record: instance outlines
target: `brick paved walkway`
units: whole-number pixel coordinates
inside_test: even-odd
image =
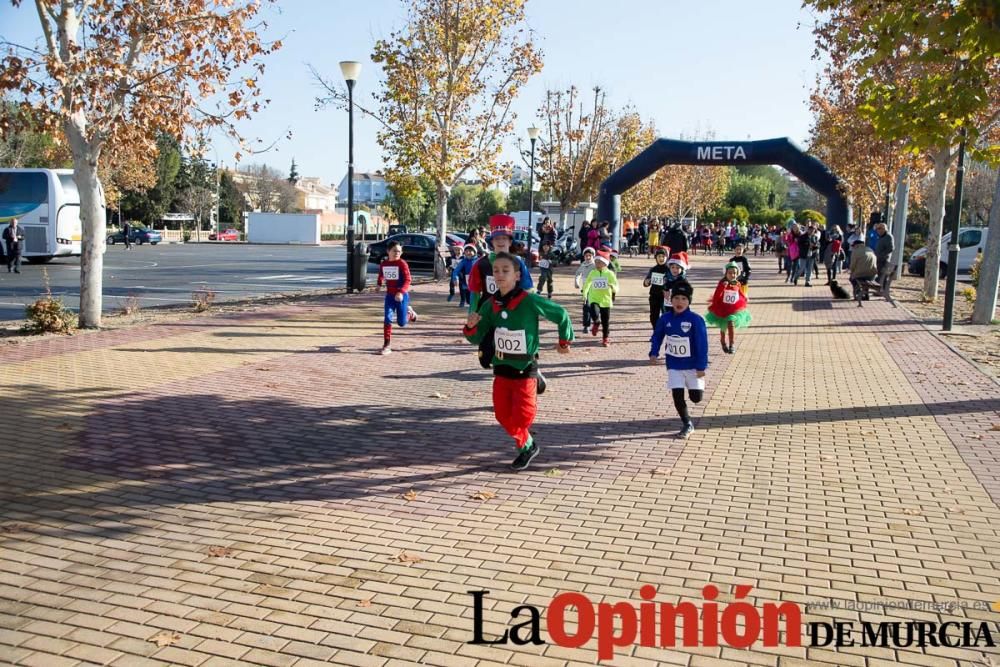
[[[1000,554],[1000,387],[887,303],[831,303],[824,287],[786,288],[768,259],[754,261],[753,328],[739,334],[736,356],[721,355],[713,335],[708,395],[695,412],[698,431],[687,443],[672,439],[677,427],[662,368],[647,365],[648,325],[644,293],[637,284],[646,261],[627,265],[609,350],[584,335],[569,357],[543,355],[551,390],[541,397],[537,436],[544,450],[526,474],[506,472],[514,451],[489,412],[489,376],[460,337],[460,309],[443,301],[440,287],[420,287],[414,302],[423,318],[397,338],[397,355],[379,358],[381,296],[365,295],[247,315],[210,318],[2,346],[3,435],[0,451],[0,663],[52,666],[83,664],[144,665],[562,665],[595,663],[595,640],[583,647],[471,645],[471,589],[487,589],[486,635],[502,633],[514,605],[545,607],[559,591],[582,591],[596,601],[636,600],[641,584],[655,584],[659,602],[700,601],[702,585],[715,583],[728,603],[734,584],[752,584],[751,602],[964,601],[981,607],[949,611],[810,609],[803,620],[1000,620]],[[728,648],[620,649],[614,665],[989,665],[1000,653],[947,648],[758,648],[751,651]],[[719,258],[695,257],[696,305],[702,311],[721,266]],[[578,301],[568,292],[571,276],[557,275],[557,293],[578,321]]]

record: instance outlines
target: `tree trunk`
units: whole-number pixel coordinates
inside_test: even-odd
[[[451,187],[439,183],[437,186],[437,215],[436,219],[438,240],[438,246],[446,248],[447,244],[446,239],[448,218],[447,220],[448,200]]]
[[[937,300],[939,288],[939,267],[941,254],[940,250],[945,211],[946,192],[948,184],[948,172],[952,158],[950,145],[937,150],[933,155],[934,171],[933,184],[928,203],[929,219],[929,229],[927,243],[928,251],[926,255],[924,286],[924,299],[932,302]]]
[[[82,126],[85,121],[74,117],[66,121],[65,130],[73,156],[74,174],[81,200],[81,224],[82,228],[79,324],[81,328],[100,328],[102,320],[103,254],[105,249],[106,223],[98,176],[98,161],[99,149],[95,150],[86,140]]]
[[[972,319],[972,324],[990,324],[993,320],[997,304],[997,292],[1000,279],[1000,169],[998,169],[996,183],[989,220],[988,234],[981,261],[976,299]]]

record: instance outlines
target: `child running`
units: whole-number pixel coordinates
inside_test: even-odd
[[[693,433],[694,427],[689,415],[685,398],[685,388],[693,404],[702,401],[705,385],[704,378],[708,363],[708,339],[705,319],[689,309],[693,291],[692,287],[686,281],[673,287],[671,306],[658,320],[653,333],[649,355],[650,363],[656,365],[661,347],[666,340],[665,358],[668,377],[667,385],[671,392],[675,407],[682,421],[682,427],[677,436],[685,440]]]
[[[688,266],[688,258],[686,252],[673,253],[666,262],[669,271],[666,277],[666,281],[664,285],[664,295],[666,304],[664,310],[669,309],[669,301],[673,288],[685,285],[690,286],[687,280],[686,273]]]
[[[484,301],[478,310],[469,314],[463,333],[470,342],[478,345],[486,335],[492,335],[495,349],[491,363],[494,375],[493,388],[493,401],[495,417],[498,422],[515,441],[518,455],[510,465],[513,470],[525,469],[540,450],[529,430],[536,416],[537,370],[536,358],[539,345],[539,318],[544,317],[558,326],[559,334],[558,353],[568,353],[573,337],[573,329],[570,317],[564,309],[556,303],[519,287],[522,263],[512,255],[502,252],[495,255],[492,267],[497,289],[492,298]]]
[[[552,265],[553,261],[551,244],[546,243],[541,246],[539,254],[539,262],[540,274],[537,289],[538,294],[542,293],[544,287],[547,285],[547,294],[549,299],[552,298],[554,286],[553,283],[553,274]]]
[[[591,272],[595,267],[594,256],[595,258],[595,250],[589,247],[584,249],[581,263],[575,275],[575,284],[576,288],[582,291],[584,282]],[[583,332],[586,333],[591,325],[591,311],[590,306],[584,299],[583,308]]]
[[[464,246],[462,259],[457,262],[451,274],[451,283],[452,289],[457,287],[460,293],[460,307],[463,307],[471,303],[471,299],[468,282],[469,277],[477,260],[477,249],[475,245],[468,244]]]
[[[709,304],[709,311],[705,317],[706,321],[712,325],[720,328],[720,338],[722,349],[725,353],[731,354],[735,353],[735,328],[747,328],[752,318],[747,307],[747,298],[743,291],[738,279],[741,266],[733,261],[725,265],[725,275],[719,282]],[[728,347],[726,341],[728,331]]]
[[[384,344],[380,354],[385,355],[391,354],[392,319],[393,315],[399,327],[405,328],[409,321],[416,322],[417,318],[416,314],[409,305],[409,291],[411,284],[411,276],[408,264],[402,257],[403,250],[401,244],[397,241],[390,241],[387,246],[388,258],[380,264],[377,285],[379,291],[384,283],[387,291],[384,301]]]
[[[741,291],[744,295],[748,295],[748,284],[751,271],[750,265],[748,259],[745,255],[745,246],[742,244],[736,244],[734,251],[734,256],[728,261],[740,265],[740,274],[737,279],[739,281]]]
[[[606,347],[610,345],[609,333],[610,329],[610,314],[614,298],[618,290],[618,282],[616,274],[609,269],[610,259],[607,253],[599,252],[595,259],[595,267],[589,274],[584,284],[583,291],[584,301],[590,306],[592,319],[591,334],[596,336],[599,325],[603,331],[602,345]]]
[[[669,272],[665,248],[657,247],[654,251],[654,257],[656,264],[648,270],[647,275],[643,282],[643,286],[649,288],[649,315],[651,325],[654,329],[663,311],[664,303],[664,288]]]

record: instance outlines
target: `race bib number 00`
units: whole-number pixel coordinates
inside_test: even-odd
[[[486,289],[487,293],[492,294],[496,293],[497,289],[495,280],[493,276],[486,276],[485,279]]]
[[[543,259],[538,262],[540,263],[539,264],[540,268],[547,269],[551,266],[549,260]]]
[[[650,274],[650,281],[652,285],[657,286],[664,286],[664,274],[655,272]]]
[[[494,331],[494,341],[496,351],[500,353],[521,354],[527,354],[526,334],[524,330],[512,330],[505,328],[496,328]]]
[[[723,303],[728,305],[732,305],[736,304],[739,300],[739,292],[731,290],[726,290],[723,294]]]
[[[399,280],[399,266],[386,266],[382,268],[383,272],[383,278],[386,280]]]
[[[690,339],[682,336],[668,336],[666,340],[666,355],[681,358],[688,358],[691,356]]]
[[[594,289],[608,289],[608,280],[605,278],[599,278],[592,281],[591,286]]]

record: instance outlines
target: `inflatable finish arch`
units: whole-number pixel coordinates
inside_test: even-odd
[[[707,166],[746,165],[780,165],[818,193],[826,197],[827,226],[839,225],[843,231],[852,218],[848,200],[838,187],[840,179],[818,159],[807,154],[787,138],[740,142],[690,142],[660,138],[605,180],[601,185],[598,203],[597,219],[611,222],[617,242],[621,215],[620,195],[664,166],[672,164]]]

